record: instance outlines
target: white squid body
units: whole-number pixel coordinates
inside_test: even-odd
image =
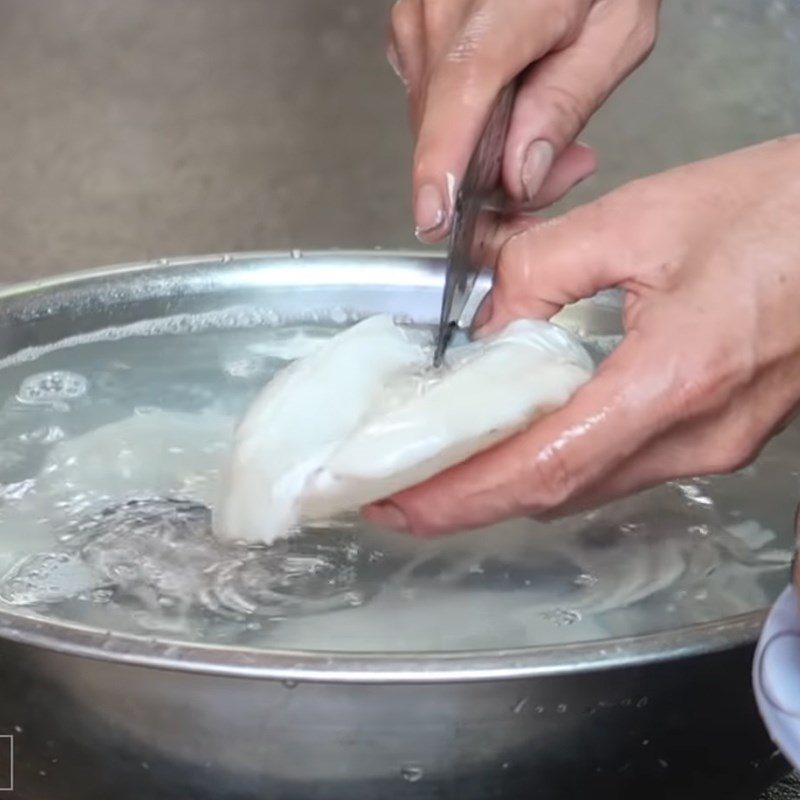
[[[397,326],[389,316],[376,316],[361,322],[329,340],[314,353],[290,365],[263,389],[245,416],[236,433],[234,447],[214,516],[214,529],[220,537],[241,541],[270,543],[296,530],[299,522],[326,519],[413,486],[512,435],[541,414],[564,404],[593,373],[593,360],[577,340],[565,330],[544,321],[517,320],[496,336],[449,350],[444,369],[433,371],[430,336]]]

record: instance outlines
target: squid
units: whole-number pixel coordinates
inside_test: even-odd
[[[260,392],[238,426],[213,515],[214,532],[223,539],[268,544],[297,532],[305,522],[325,520],[416,485],[521,431],[538,417],[563,405],[593,375],[594,361],[578,339],[552,322],[517,319],[496,335],[449,349],[443,367],[433,369],[431,333],[398,325],[389,315],[370,317],[336,335],[313,352],[287,366]]]

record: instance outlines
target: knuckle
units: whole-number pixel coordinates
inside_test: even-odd
[[[584,3],[570,3],[556,2],[550,4],[548,10],[541,15],[540,22],[549,33],[551,41],[563,44],[568,42],[576,36],[580,29],[580,22],[588,9],[583,7]]]
[[[527,483],[522,490],[522,496],[516,498],[520,507],[532,509],[540,513],[556,508],[571,498],[576,488],[576,477],[562,450],[556,446],[542,452],[531,464]]]
[[[570,141],[583,129],[593,109],[590,103],[568,87],[550,82],[542,90],[543,104],[550,107],[554,113],[556,126],[559,132],[559,137],[564,144]]]
[[[390,17],[390,26],[393,34],[398,43],[404,43],[418,36],[420,32],[420,18],[417,0],[397,0],[391,8]]]
[[[653,50],[656,44],[658,28],[656,20],[644,20],[637,25],[632,36],[633,39],[642,58],[648,56]]]
[[[637,61],[642,60],[652,51],[656,44],[658,29],[658,7],[652,4],[635,2],[635,15],[627,38],[629,47]]]
[[[724,408],[739,388],[747,382],[748,378],[743,372],[741,362],[726,348],[718,348],[711,352],[704,354],[700,357],[685,359],[675,378],[673,392],[677,400],[678,412],[694,416],[713,412]]]
[[[452,18],[453,14],[452,2],[448,2],[448,0],[422,0],[422,12],[424,17],[426,29],[435,34],[447,28],[448,21]]]
[[[756,456],[757,450],[748,431],[738,432],[734,430],[727,431],[726,437],[713,448],[713,452],[709,454],[708,460],[705,471],[714,474],[725,474],[735,472],[747,466]]]

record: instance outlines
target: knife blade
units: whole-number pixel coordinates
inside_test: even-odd
[[[445,351],[458,324],[478,275],[484,267],[485,245],[495,231],[499,220],[497,210],[491,206],[498,195],[504,147],[516,92],[516,79],[502,90],[495,101],[484,129],[471,158],[455,199],[453,219],[449,241],[443,298],[433,363],[436,368],[441,365]]]

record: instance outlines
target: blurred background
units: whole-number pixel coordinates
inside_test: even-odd
[[[0,280],[4,281],[123,261],[245,249],[352,247],[419,247],[412,233],[409,196],[409,141],[402,89],[384,60],[388,0],[0,0]],[[568,201],[580,202],[637,175],[800,128],[800,0],[667,0],[663,10],[663,34],[652,58],[597,117],[584,137],[600,150],[601,172]]]

